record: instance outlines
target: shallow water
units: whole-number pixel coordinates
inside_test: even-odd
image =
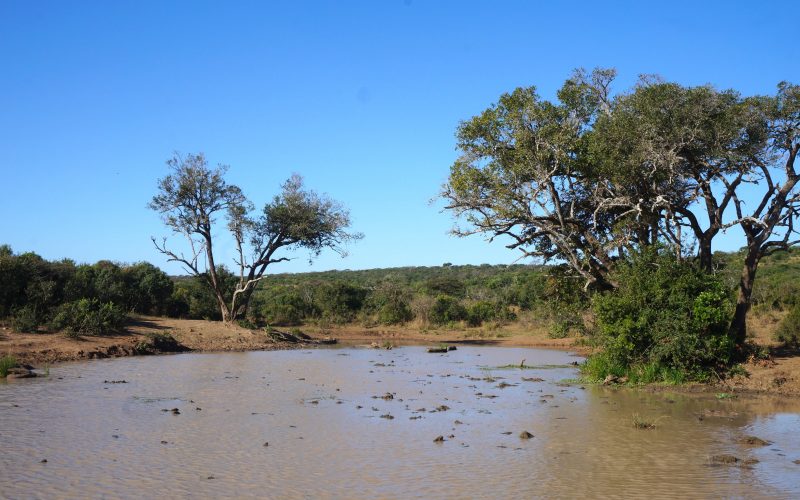
[[[446,354],[429,354],[421,347],[407,346],[389,351],[351,348],[321,350],[182,355],[93,361],[52,367],[49,377],[0,384],[0,498],[103,497],[107,498],[176,497],[361,498],[707,497],[792,498],[800,494],[800,422],[800,404],[771,398],[716,399],[714,395],[686,396],[563,384],[563,380],[578,376],[569,353],[534,349],[464,346]],[[749,467],[712,466],[710,456],[725,453],[761,461]],[[748,434],[775,442],[759,449],[736,443]],[[633,426],[634,415],[656,423],[656,429],[640,430]],[[536,369],[501,369],[524,361]],[[535,436],[526,440],[518,436],[526,430]],[[432,442],[440,434],[444,443]]]

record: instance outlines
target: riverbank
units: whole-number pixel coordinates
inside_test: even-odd
[[[68,361],[137,355],[137,345],[149,342],[153,335],[168,334],[189,351],[207,352],[277,350],[308,347],[308,343],[285,342],[269,336],[262,330],[251,330],[235,325],[226,325],[220,322],[144,316],[136,316],[129,322],[124,331],[118,334],[102,336],[86,336],[75,339],[60,333],[18,333],[7,327],[0,329],[0,355],[11,355],[22,363],[37,365]],[[423,343],[468,343],[522,347],[539,347],[588,352],[586,348],[577,344],[575,338],[551,339],[542,331],[527,331],[517,325],[491,330],[472,328],[460,330],[433,330],[402,327],[386,327],[368,328],[355,325],[346,325],[326,328],[314,326],[303,327],[298,329],[311,337],[313,341],[332,337],[347,343],[382,344]]]
[[[60,362],[137,355],[141,351],[136,347],[150,342],[154,335],[169,334],[186,350],[198,352],[254,351],[284,350],[310,347],[308,342],[295,343],[278,340],[265,334],[264,330],[249,330],[236,325],[225,325],[219,322],[143,316],[133,317],[121,334],[102,336],[90,336],[74,339],[59,333],[17,333],[6,327],[0,329],[0,356],[12,355],[18,362],[38,367]],[[567,350],[583,355],[590,354],[590,348],[579,338],[571,337],[559,339],[548,338],[546,329],[512,324],[497,328],[428,329],[400,326],[365,327],[357,325],[347,325],[328,327],[308,326],[298,329],[315,340],[334,337],[341,343],[386,346],[408,344],[474,344],[513,347],[530,347]],[[800,353],[781,349],[771,339],[771,324],[776,322],[757,318],[750,329],[757,344],[770,348],[772,353],[769,359],[752,360],[742,365],[747,373],[711,384],[690,384],[681,387],[669,386],[663,389],[690,392],[708,392],[768,394],[800,397]],[[662,390],[656,385],[653,390]]]

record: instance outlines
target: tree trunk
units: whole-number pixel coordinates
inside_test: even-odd
[[[746,317],[750,307],[752,291],[758,265],[760,249],[757,247],[749,249],[744,264],[738,290],[737,301],[733,319],[729,331],[735,338],[737,345],[743,345],[746,340],[747,331],[746,324]]]
[[[711,237],[707,237],[698,238],[699,252],[699,264],[701,269],[710,274],[713,270],[713,266]]]

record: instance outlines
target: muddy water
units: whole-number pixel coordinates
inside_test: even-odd
[[[443,355],[426,353],[422,347],[409,346],[387,351],[352,348],[326,350],[183,355],[98,361],[53,367],[48,378],[0,383],[0,498],[103,497],[107,498],[204,497],[336,498],[733,497],[800,497],[800,492],[800,422],[800,404],[772,399],[719,400],[713,395],[693,397],[563,384],[577,375],[570,354],[544,350],[467,346]],[[713,466],[708,458],[721,453],[760,460],[751,466]],[[756,448],[737,443],[746,434],[774,441],[773,445]],[[633,426],[634,416],[656,423],[656,429],[640,430]],[[498,367],[523,361],[528,365],[556,365],[521,370]],[[521,440],[522,430],[535,436]]]

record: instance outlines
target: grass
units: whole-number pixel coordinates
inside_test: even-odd
[[[582,376],[589,382],[602,382],[608,374],[618,377],[628,377],[628,384],[646,384],[659,383],[669,385],[679,385],[693,379],[698,380],[702,378],[697,373],[693,376],[687,371],[654,363],[638,364],[628,366],[614,361],[601,353],[589,357],[581,367]]]
[[[522,363],[518,365],[516,364],[509,364],[495,367],[492,369],[550,369],[569,368],[574,366],[572,365],[546,364],[544,365],[526,365]]]
[[[9,369],[16,367],[17,363],[16,359],[12,356],[5,356],[0,359],[0,378],[6,378],[8,374]]]
[[[632,414],[632,423],[635,428],[640,429],[656,429],[657,425],[656,421],[652,421],[647,419],[643,417],[637,413]]]
[[[717,399],[721,400],[728,399],[732,399],[737,398],[737,395],[728,393],[718,393],[715,395]]]

